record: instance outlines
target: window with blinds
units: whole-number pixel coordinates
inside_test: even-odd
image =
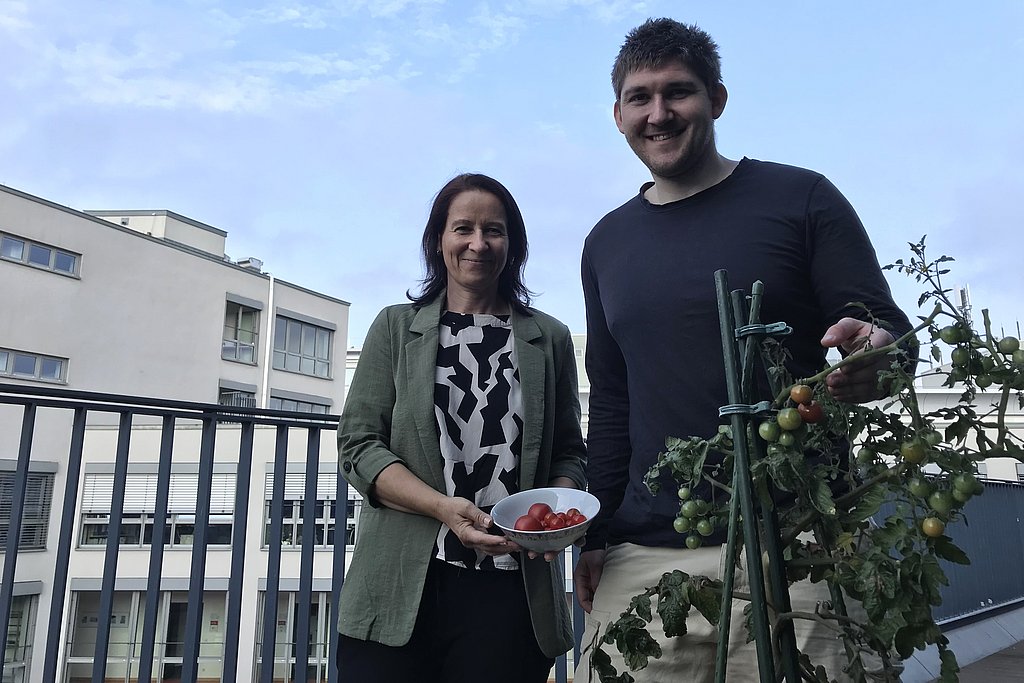
[[[157,473],[129,473],[126,480],[122,521],[119,538],[121,545],[144,546],[152,544],[157,493]],[[198,484],[198,473],[170,473],[167,515],[164,538],[167,546],[191,546],[194,537]],[[114,481],[113,474],[85,474],[82,496],[82,527],[79,545],[105,545],[108,536]],[[232,473],[213,473],[210,502],[210,515],[207,537],[209,545],[230,545],[236,483],[236,475]]]
[[[27,478],[18,550],[43,550],[46,546],[54,481],[52,473],[37,473],[29,472]],[[15,478],[15,471],[0,471],[0,553],[3,553],[7,542],[11,519]]]
[[[319,548],[332,548],[334,544],[337,506],[337,473],[332,470],[319,472],[317,479],[317,498],[314,505],[315,517],[312,532],[314,536],[314,545]],[[305,493],[305,472],[287,472],[285,478],[282,522],[282,547],[301,547],[303,528],[303,504]],[[362,499],[354,491],[348,490],[347,517],[345,521],[345,545],[354,545]],[[263,547],[269,547],[271,519],[271,504],[274,488],[274,473],[267,473],[265,482],[264,528]]]

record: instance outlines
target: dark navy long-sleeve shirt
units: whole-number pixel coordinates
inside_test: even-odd
[[[864,318],[864,311],[849,304],[860,301],[898,337],[912,328],[905,314],[896,307],[864,228],[850,204],[824,176],[808,170],[744,158],[725,180],[689,198],[664,205],[651,205],[641,193],[603,218],[588,235],[583,253],[582,278],[587,310],[586,366],[591,385],[588,436],[588,488],[601,500],[602,512],[589,531],[586,549],[603,548],[605,543],[629,542],[652,546],[682,546],[686,538],[671,527],[679,507],[675,485],[667,485],[654,497],[642,482],[668,437],[712,437],[721,421],[717,409],[728,403],[713,272],[726,268],[731,289],[748,290],[756,279],[765,283],[761,322],[786,321],[794,330],[784,343],[793,356],[788,368],[795,377],[811,375],[823,368],[826,354],[819,341],[828,327],[844,316]]]

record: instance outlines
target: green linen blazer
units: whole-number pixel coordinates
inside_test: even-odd
[[[400,461],[419,478],[442,493],[446,491],[434,409],[434,390],[439,322],[444,296],[418,309],[407,303],[383,309],[369,329],[345,404],[338,433],[339,461],[343,476],[364,498],[355,550],[341,590],[338,630],[348,636],[392,646],[405,645],[411,636],[440,522],[432,518],[400,512],[380,505],[374,498],[373,485],[381,470]],[[585,489],[585,448],[581,433],[576,363],[570,334],[564,323],[531,308],[531,315],[511,314],[523,399],[522,451],[519,466],[519,490],[547,486],[555,477],[566,476]],[[522,553],[521,563],[536,639],[545,655],[554,658],[572,647],[573,639],[561,561],[528,560]]]

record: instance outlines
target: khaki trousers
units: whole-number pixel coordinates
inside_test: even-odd
[[[608,623],[618,618],[627,607],[631,598],[657,583],[665,572],[679,569],[693,576],[701,575],[720,580],[724,564],[725,546],[714,546],[688,550],[620,544],[609,548],[591,614],[587,615],[581,648],[588,648],[598,631],[603,634]],[[638,683],[710,683],[714,682],[717,639],[715,629],[693,608],[687,617],[687,635],[669,639],[665,637],[658,614],[652,609],[654,620],[647,628],[663,649],[660,659],[650,659],[646,669],[631,673]],[[817,665],[823,665],[831,677],[844,681],[843,669],[847,660],[842,640],[830,629],[816,622],[800,619],[795,624],[798,648]],[[746,601],[735,599],[732,610],[727,676],[728,683],[759,682],[755,643],[747,643],[742,611]],[[790,586],[791,605],[794,611],[814,612],[817,602],[830,599],[827,584],[802,581]],[[590,650],[581,654],[575,673],[575,683],[597,683],[598,677],[590,674]],[[614,645],[603,645],[618,672],[629,671]],[[749,581],[745,570],[737,569],[733,589],[748,593]],[[846,605],[853,612],[858,605]]]

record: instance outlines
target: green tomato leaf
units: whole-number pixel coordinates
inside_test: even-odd
[[[911,626],[907,626],[900,629],[896,634],[894,642],[895,647],[901,658],[905,659],[909,659],[912,655],[915,649],[924,649],[926,645],[923,632],[919,627]]]
[[[618,674],[608,654],[600,649],[595,649],[591,657],[590,664],[591,671],[597,674],[600,683],[634,683],[634,678],[625,672]]]
[[[628,668],[635,671],[646,667],[651,657],[658,658],[662,652],[660,646],[646,629],[646,622],[641,618],[626,612],[617,621],[610,624],[605,636],[605,642],[613,642],[623,657]]]
[[[811,503],[818,511],[827,516],[835,516],[837,509],[831,491],[825,481],[821,479],[814,479],[810,484],[810,489]]]
[[[876,485],[864,492],[856,502],[855,507],[849,512],[853,519],[857,521],[864,521],[876,514],[886,499],[886,489],[881,485]]]
[[[960,670],[954,652],[945,648],[940,648],[940,681],[943,683],[955,683],[958,679],[957,674]]]
[[[659,599],[657,611],[662,620],[663,627],[666,637],[685,635],[687,631],[686,620],[690,607],[690,600],[687,588],[687,575],[679,570],[664,574],[658,585]]]
[[[969,565],[971,561],[964,551],[957,546],[946,536],[942,536],[934,540],[934,547],[935,553],[941,558],[954,563],[964,565]]]
[[[689,599],[691,603],[710,624],[717,626],[720,620],[722,605],[720,593],[722,582],[690,579],[688,589]]]

